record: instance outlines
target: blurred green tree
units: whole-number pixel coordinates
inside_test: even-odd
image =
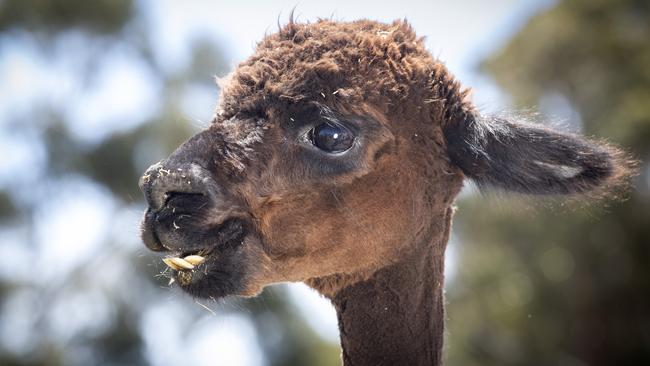
[[[519,197],[507,198],[495,193],[461,200],[455,228],[460,254],[458,275],[448,291],[449,343],[448,364],[456,365],[650,365],[650,203],[647,162],[650,152],[650,3],[643,0],[573,0],[559,2],[555,7],[535,17],[503,48],[481,65],[511,96],[516,108],[535,106],[550,95],[563,97],[581,116],[583,132],[626,147],[644,162],[627,201],[602,209],[571,202],[572,209],[564,208],[563,203],[543,204]]]
[[[133,16],[134,12],[134,3],[130,0],[101,0],[90,2],[82,0],[58,0],[54,1],[42,0],[7,0],[0,3],[0,32],[12,28],[26,29],[32,32],[41,32],[45,34],[73,29],[77,27],[87,32],[91,32],[101,35],[109,35],[118,33]]]

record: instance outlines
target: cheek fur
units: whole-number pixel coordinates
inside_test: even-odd
[[[260,224],[265,241],[265,252],[274,260],[286,268],[292,268],[295,280],[336,273],[366,270],[378,266],[383,261],[392,261],[408,251],[403,245],[409,242],[422,226],[420,218],[422,198],[397,193],[410,185],[403,186],[390,174],[380,171],[357,180],[353,183],[342,187],[313,187],[322,191],[289,198],[277,199],[267,209]],[[386,171],[402,173],[395,166]]]

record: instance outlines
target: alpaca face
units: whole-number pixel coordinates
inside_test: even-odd
[[[430,122],[429,109],[414,106],[410,112],[395,106],[406,92],[424,95],[426,78],[408,90],[396,86],[398,75],[391,74],[389,63],[399,52],[382,62],[376,58],[385,51],[382,47],[365,49],[359,45],[365,38],[354,38],[356,33],[374,37],[388,47],[395,42],[379,34],[390,27],[376,23],[364,24],[361,33],[339,28],[330,22],[330,32],[314,25],[308,32],[317,32],[300,44],[287,34],[271,35],[259,46],[256,54],[243,64],[224,82],[218,112],[211,126],[185,143],[167,159],[149,168],[140,183],[150,205],[144,218],[142,228],[144,242],[153,250],[168,251],[171,257],[198,255],[206,259],[192,269],[178,261],[173,272],[180,287],[197,296],[254,295],[266,284],[285,281],[299,281],[336,275],[367,275],[407,254],[411,242],[433,222],[445,222],[446,209],[462,184],[460,170],[449,165],[443,157],[442,147],[433,135],[441,129]],[[415,52],[421,47],[407,26],[392,29]],[[349,53],[328,40],[334,30],[338,36],[349,37]],[[431,197],[426,180],[438,180],[437,197]]]
[[[206,259],[192,269],[175,268],[174,275],[182,288],[197,296],[254,295],[270,282],[299,281],[339,274],[371,273],[382,266],[397,260],[408,252],[408,245],[430,220],[423,210],[431,206],[425,203],[424,190],[411,189],[423,185],[421,177],[412,172],[419,167],[406,156],[411,149],[396,146],[404,139],[395,136],[387,119],[371,109],[358,108],[352,112],[336,110],[318,101],[305,101],[282,109],[272,110],[264,117],[241,114],[227,118],[218,116],[210,128],[189,140],[167,159],[149,168],[140,182],[151,205],[143,221],[143,239],[152,250],[170,251],[169,256],[181,258],[198,255]]]
[[[165,251],[175,279],[183,289],[196,296],[254,295],[268,284],[287,281],[307,281],[324,293],[372,275],[376,270],[407,257],[417,245],[428,245],[435,255],[443,255],[450,226],[451,205],[466,176],[479,183],[530,194],[578,194],[616,182],[625,175],[625,164],[616,150],[572,136],[502,119],[482,117],[470,106],[459,86],[440,63],[432,58],[407,24],[398,21],[390,25],[367,21],[348,23],[322,21],[312,24],[289,24],[281,32],[265,37],[254,54],[223,81],[218,109],[211,126],[184,143],[168,158],[150,167],[139,181],[149,205],[142,223],[142,239],[151,250]]]

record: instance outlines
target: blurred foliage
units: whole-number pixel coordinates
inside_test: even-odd
[[[66,30],[76,27],[80,27],[86,31],[101,34],[108,34],[119,31],[132,18],[134,11],[134,3],[130,0],[95,0],[91,1],[81,0],[2,0],[0,4],[0,32],[15,27],[31,31],[54,32]]]
[[[36,105],[23,115],[15,116],[6,124],[13,133],[27,135],[33,148],[42,147],[46,157],[41,171],[34,167],[37,177],[27,185],[19,180],[0,188],[0,228],[15,232],[34,251],[40,249],[33,234],[38,230],[38,217],[43,193],[60,182],[80,176],[104,189],[117,206],[127,210],[144,209],[137,181],[144,168],[169,154],[172,150],[202,127],[188,121],[183,103],[193,92],[217,89],[212,76],[228,71],[223,51],[211,38],[196,38],[191,45],[189,65],[167,71],[153,51],[152,38],[135,1],[126,0],[87,1],[73,0],[0,0],[0,46],[20,31],[20,37],[38,40],[45,36],[55,42],[71,30],[84,35],[79,41],[88,43],[74,56],[85,61],[75,77],[86,80],[98,73],[102,58],[113,43],[128,44],[140,60],[160,82],[160,109],[153,117],[129,130],[115,132],[97,141],[80,140],[67,120],[66,105],[45,103]],[[4,346],[9,339],[0,339],[0,365],[139,365],[148,363],[141,325],[148,308],[168,302],[170,297],[183,306],[183,315],[189,324],[183,330],[183,336],[191,332],[191,324],[202,318],[237,313],[250,319],[256,330],[256,339],[263,351],[266,365],[329,365],[339,363],[339,345],[327,342],[315,333],[296,312],[283,287],[267,290],[259,298],[231,300],[231,305],[207,303],[216,310],[216,315],[207,313],[184,294],[176,293],[171,296],[165,280],[154,263],[156,257],[139,245],[140,252],[124,243],[119,230],[109,231],[99,252],[62,278],[34,280],[0,274],[0,318],[15,319],[15,308],[28,308],[29,319],[16,319],[27,325],[30,345],[18,351]],[[71,299],[97,296],[107,302],[108,322],[91,324],[89,328],[70,330],[57,323],[57,308]],[[56,57],[57,53],[47,49],[50,42],[33,42],[44,57]],[[75,320],[74,309],[65,310],[64,322]],[[87,89],[93,83],[82,82]]]
[[[522,32],[516,35],[505,50],[484,63],[484,69],[494,76],[499,84],[511,93],[517,105],[524,106],[536,105],[540,95],[556,92],[567,97],[582,115],[586,133],[604,137],[633,149],[638,156],[645,157],[650,153],[650,106],[647,102],[650,97],[650,2],[643,0],[572,0],[562,2],[544,15],[535,17]]]
[[[301,365],[326,366],[340,364],[340,348],[338,344],[334,344],[322,342],[318,337],[296,313],[296,308],[286,305],[286,288],[282,287],[266,288],[259,298],[246,301],[246,306],[250,311],[258,328],[259,336],[268,341],[262,345],[271,364],[280,366]],[[282,327],[278,327],[278,321],[283,321]]]
[[[209,39],[203,38],[199,38],[194,40],[192,47],[193,55],[190,67],[186,76],[188,81],[196,82],[210,87],[214,87],[215,81],[211,78],[206,78],[205,75],[215,75],[215,70],[227,70],[227,63],[224,57],[224,52],[219,46]]]
[[[130,131],[114,133],[106,139],[95,145],[89,145],[74,140],[62,122],[58,123],[56,119],[52,119],[50,124],[45,128],[45,142],[47,149],[49,175],[56,176],[74,173],[81,173],[109,188],[117,197],[126,202],[130,202],[141,199],[141,193],[137,185],[137,181],[142,172],[142,167],[137,167],[134,158],[137,154],[144,154],[152,159],[148,161],[154,164],[156,157],[160,159],[164,153],[168,153],[188,138],[194,130],[192,126],[186,123],[178,122],[183,120],[181,112],[177,110],[169,110],[164,113],[165,117],[148,122]],[[138,151],[149,148],[155,151]]]
[[[566,98],[582,117],[584,132],[623,146],[643,160],[641,172],[626,202],[610,202],[606,209],[597,209],[603,202],[592,205],[575,202],[544,204],[519,197],[507,198],[498,194],[464,199],[460,202],[455,227],[461,245],[458,278],[448,289],[449,338],[448,363],[454,365],[650,365],[650,200],[647,159],[650,153],[650,2],[642,0],[572,0],[558,3],[555,7],[533,18],[503,49],[484,62],[483,67],[512,97],[516,107],[533,107],[546,95],[559,94]]]
[[[11,199],[10,195],[6,192],[0,190],[0,220],[7,219],[11,217],[16,214],[16,209]]]

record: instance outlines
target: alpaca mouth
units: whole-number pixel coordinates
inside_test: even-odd
[[[214,255],[219,255],[230,249],[234,248],[241,244],[246,232],[243,221],[237,219],[229,219],[217,227],[199,235],[201,237],[210,237],[210,240],[205,244],[199,247],[186,250],[171,251],[170,254],[162,260],[167,266],[176,271],[193,270],[205,262],[209,258]],[[191,237],[186,240],[192,240]]]
[[[170,251],[162,261],[171,271],[170,284],[175,282],[183,288],[192,287],[203,279],[214,278],[214,273],[219,273],[222,280],[226,280],[226,275],[231,265],[232,258],[239,249],[248,233],[242,220],[238,219],[229,219],[215,229],[211,229],[199,236],[208,235],[212,238],[207,245],[205,244],[200,247],[187,250]]]

